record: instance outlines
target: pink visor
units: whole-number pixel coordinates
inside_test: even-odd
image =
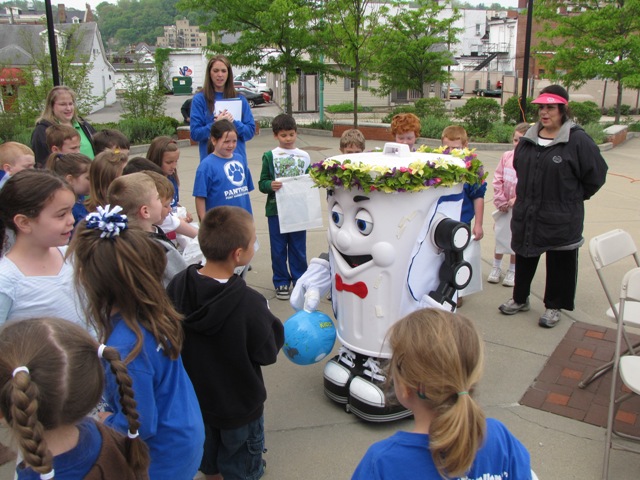
[[[545,93],[540,95],[530,103],[535,104],[562,104],[567,105],[568,101],[562,97],[558,95],[547,93]]]

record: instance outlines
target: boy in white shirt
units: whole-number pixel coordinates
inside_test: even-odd
[[[281,233],[279,223],[275,192],[282,187],[282,182],[275,180],[279,178],[299,176],[307,173],[310,165],[310,157],[308,153],[295,147],[297,136],[297,126],[294,118],[287,114],[279,114],[272,122],[273,137],[278,141],[278,147],[264,154],[262,160],[262,169],[259,184],[259,190],[268,195],[266,203],[266,215],[268,219],[273,277],[273,282],[276,292],[276,297],[281,300],[289,300],[291,283],[295,284],[300,277],[307,270],[306,251],[306,231]]]

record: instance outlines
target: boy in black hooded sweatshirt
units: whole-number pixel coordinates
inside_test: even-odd
[[[270,312],[266,299],[259,293],[248,287],[242,278],[233,274],[235,268],[249,263],[253,256],[256,234],[252,216],[241,207],[223,206],[209,210],[201,223],[198,236],[201,249],[207,261],[204,266],[192,265],[175,277],[166,288],[177,310],[186,316],[183,325],[185,337],[182,353],[182,360],[196,391],[205,424],[205,442],[201,470],[207,479],[224,478],[261,478],[265,463],[262,459],[264,444],[263,414],[266,391],[260,366],[274,364],[284,341],[283,323]]]

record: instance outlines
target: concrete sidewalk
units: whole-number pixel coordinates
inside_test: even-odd
[[[509,317],[500,314],[496,307],[511,296],[511,289],[484,282],[484,291],[467,298],[461,312],[475,321],[486,343],[486,366],[478,397],[488,416],[498,418],[524,443],[531,453],[533,467],[540,479],[599,479],[604,449],[604,429],[520,405],[518,401],[535,378],[574,320],[600,325],[612,326],[604,318],[607,303],[585,248],[581,248],[579,278],[575,312],[563,312],[562,322],[551,331],[537,326],[537,319],[543,311],[544,261],[532,286],[531,311]],[[411,420],[387,424],[366,424],[323,396],[323,363],[304,367],[293,364],[281,354],[277,364],[263,369],[269,397],[265,411],[267,479],[291,480],[302,478],[309,480],[348,479],[369,445],[401,429],[412,429]],[[636,139],[603,154],[610,166],[606,185],[587,205],[584,240],[614,228],[624,228],[640,243],[640,164],[637,153],[640,148],[640,140]],[[264,211],[266,196],[257,190],[263,152],[272,149],[275,143],[270,131],[263,129],[262,134],[247,143],[247,156],[256,189],[251,195],[260,249],[252,262],[253,270],[246,275],[248,283],[268,298],[273,312],[284,321],[294,312],[288,303],[276,299],[271,280],[268,228]],[[196,146],[181,149],[179,165],[182,204],[195,211],[191,193],[195,171],[199,162]],[[338,139],[311,135],[299,135],[297,146],[308,151],[315,162],[338,153]],[[613,451],[610,470],[612,479],[636,479],[640,471],[640,455]],[[482,242],[483,280],[490,270],[494,245],[491,192],[490,187],[485,204],[484,226],[485,236]],[[308,233],[307,251],[309,259],[327,250],[326,230],[320,229]],[[501,154],[495,151],[478,151],[489,173],[489,183]],[[12,479],[10,465],[0,471],[0,480]],[[331,306],[324,300],[320,309],[331,316]],[[382,142],[367,142],[367,148],[382,147]]]
[[[582,248],[575,312],[563,313],[563,321],[553,330],[538,328],[537,319],[543,311],[544,264],[532,285],[531,311],[510,317],[500,314],[496,307],[511,296],[511,289],[484,282],[484,291],[469,297],[460,311],[475,321],[486,342],[486,366],[478,397],[488,416],[499,418],[522,440],[531,453],[533,467],[541,479],[599,479],[604,449],[604,429],[519,405],[518,401],[535,378],[574,320],[610,326],[604,317],[607,304],[586,249]],[[290,363],[282,353],[278,363],[264,370],[269,395],[265,415],[268,469],[265,478],[280,479],[347,479],[370,444],[391,434],[398,429],[411,429],[411,420],[379,425],[363,423],[323,396],[322,373],[324,363],[303,367]],[[632,183],[634,179],[640,179],[640,163],[637,158],[640,140],[636,139],[604,154],[610,167],[606,185],[587,205],[585,240],[614,228],[624,228],[640,243],[640,182]],[[284,321],[293,313],[288,303],[276,299],[271,280],[268,231],[264,210],[266,196],[255,190],[251,196],[260,246],[247,278],[249,284],[267,297],[275,314]],[[309,152],[314,162],[339,153],[337,138],[300,134],[297,145]],[[611,479],[638,479],[640,455],[616,451],[612,453]],[[262,134],[247,143],[247,153],[255,184],[260,176],[262,153],[274,147],[273,135],[263,129]],[[490,270],[494,247],[491,188],[486,199],[484,222],[485,237],[482,242],[483,280]],[[181,196],[183,203],[189,203],[192,178],[198,163],[196,147],[182,149],[179,168],[182,181]],[[308,258],[327,250],[326,231],[322,229],[308,233]],[[490,173],[489,183],[502,152],[480,151],[478,155]],[[323,301],[322,310],[331,316],[330,303]],[[367,142],[367,149],[383,146],[382,142]]]

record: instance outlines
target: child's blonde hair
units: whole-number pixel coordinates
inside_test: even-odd
[[[83,154],[79,153],[72,153],[64,154],[55,152],[48,157],[45,167],[46,169],[50,170],[64,178],[70,175],[74,178],[76,178],[83,174],[88,172],[91,164],[90,158]]]
[[[405,133],[414,131],[416,138],[420,136],[421,130],[421,126],[420,119],[415,115],[411,113],[401,113],[393,116],[391,124],[391,131],[392,135],[396,135]]]
[[[146,170],[140,173],[142,173],[148,176],[155,182],[155,186],[158,192],[160,198],[164,203],[168,200],[173,199],[175,191],[174,187],[170,180],[165,176],[154,171]]]
[[[340,139],[340,150],[342,151],[348,147],[353,146],[363,151],[365,150],[365,138],[361,131],[357,129],[348,129],[343,132]]]
[[[98,352],[99,345],[82,327],[66,320],[55,318],[34,318],[8,323],[0,332],[0,410],[16,439],[25,461],[36,473],[45,474],[53,471],[53,459],[43,433],[61,426],[77,424],[92,411],[101,399],[104,388],[104,372]],[[122,408],[127,418],[129,431],[134,434],[138,431],[140,424],[131,378],[116,348],[105,347],[101,357],[108,361],[118,383]],[[140,437],[133,439],[126,437],[125,442],[125,453],[129,467],[139,476],[147,470],[149,463],[148,449]]]
[[[436,309],[424,309],[412,313],[400,320],[391,328],[389,340],[392,353],[389,378],[395,377],[400,380],[419,397],[434,414],[429,431],[429,449],[439,473],[445,478],[462,476],[469,469],[484,438],[486,426],[484,413],[472,397],[475,387],[481,376],[483,361],[482,342],[471,321],[463,316]]]
[[[452,125],[445,128],[442,133],[441,139],[442,141],[446,138],[452,141],[460,140],[463,146],[468,144],[468,136],[466,130],[462,126],[456,125]]]
[[[90,188],[90,195],[86,203],[86,207],[89,212],[95,211],[98,206],[104,206],[108,204],[107,199],[107,192],[110,185],[113,181],[122,174],[123,169],[127,162],[127,155],[120,153],[116,153],[110,150],[107,150],[97,155],[91,164],[89,172]]]
[[[527,122],[521,122],[515,126],[514,132],[517,132],[522,134],[523,135],[526,133],[531,126],[531,124]]]
[[[65,141],[75,138],[80,138],[79,132],[72,126],[60,124],[53,124],[46,129],[46,143],[50,151],[53,147],[62,148]]]
[[[109,187],[107,193],[107,202],[112,205],[120,205],[123,209],[123,213],[129,216],[129,220],[133,221],[141,207],[148,204],[149,199],[149,195],[156,192],[156,186],[154,181],[149,176],[142,172],[138,172],[116,178]]]
[[[27,155],[34,156],[33,150],[27,146],[17,142],[10,141],[0,145],[0,168],[1,170],[3,165],[7,164],[13,167],[15,164],[17,158],[22,155]]]

